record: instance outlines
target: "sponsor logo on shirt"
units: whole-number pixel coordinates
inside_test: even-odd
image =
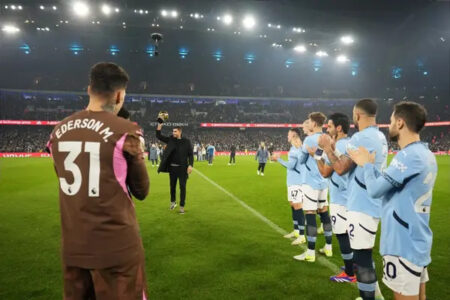
[[[400,162],[395,158],[394,158],[391,163],[391,167],[392,166],[397,169],[401,172],[405,172],[408,168],[406,165],[401,162]]]

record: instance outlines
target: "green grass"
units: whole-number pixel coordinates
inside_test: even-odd
[[[148,167],[151,180],[151,194],[144,202],[136,202],[136,208],[146,254],[146,270],[150,296],[154,299],[353,299],[359,294],[353,285],[331,283],[328,279],[332,272],[320,263],[310,264],[293,261],[292,256],[300,253],[302,249],[293,246],[277,232],[252,214],[244,207],[195,173],[189,178],[186,211],[184,216],[168,209],[169,201],[168,174],[156,174],[156,168]],[[60,234],[57,189],[57,181],[50,158],[20,159],[7,158],[0,161],[0,299],[61,299],[62,289],[60,254]],[[291,231],[291,214],[286,198],[285,169],[274,163],[268,164],[265,177],[256,176],[257,163],[250,157],[237,157],[237,166],[226,166],[226,158],[218,157],[212,167],[200,162],[194,167],[286,231]],[[448,203],[450,196],[448,187],[450,166],[450,157],[438,157],[439,172],[434,194],[431,221],[434,237],[432,256],[433,261],[429,268],[430,280],[427,288],[429,299],[444,299],[449,293],[449,271],[450,212]],[[329,260],[337,266],[342,264],[335,239],[334,241],[335,255]],[[376,250],[377,273],[381,274],[381,259]],[[391,292],[381,284],[386,299],[392,299]],[[318,246],[322,245],[323,237],[319,235]]]

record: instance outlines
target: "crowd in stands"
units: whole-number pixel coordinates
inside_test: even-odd
[[[155,117],[159,111],[164,110],[169,112],[171,122],[180,122],[194,125],[203,122],[288,123],[301,123],[311,111],[321,111],[327,115],[337,111],[345,113],[351,116],[353,104],[359,99],[323,99],[319,98],[287,100],[282,98],[275,99],[255,98],[245,98],[196,97],[184,96],[165,98],[155,96],[129,95],[125,107],[131,112],[133,119],[144,127],[154,121]],[[0,119],[49,120],[59,120],[72,113],[86,107],[88,100],[87,95],[66,93],[62,94],[22,92],[4,92],[0,91]],[[427,108],[429,121],[439,121],[450,120],[450,111],[448,97],[425,97],[419,95],[415,97],[381,98],[377,101],[379,107],[378,122],[383,123],[388,123],[393,106],[400,101],[407,99],[421,103]]]
[[[254,99],[189,97],[165,98],[131,94],[124,105],[131,114],[131,119],[143,127],[148,145],[156,142],[154,134],[156,116],[158,112],[164,110],[169,112],[169,122],[183,124],[184,132],[194,143],[213,144],[218,151],[227,151],[234,145],[240,150],[256,150],[261,140],[268,144],[273,143],[275,149],[282,150],[290,149],[286,139],[287,129],[223,128],[203,128],[199,125],[204,122],[237,123],[302,123],[311,111],[320,111],[328,115],[334,112],[343,112],[351,117],[353,105],[358,99],[305,99],[297,100],[275,99]],[[88,96],[72,93],[62,94],[0,91],[0,120],[60,120],[76,111],[83,109],[88,104]],[[51,130],[51,126],[22,126],[0,125],[0,152],[36,152],[43,151]],[[450,147],[450,126],[426,127],[422,134],[422,138],[429,143],[432,150],[448,151]],[[412,99],[422,104],[428,109],[428,121],[450,121],[450,113],[448,99],[424,98],[419,97]],[[389,123],[393,105],[404,98],[394,99],[379,99],[378,123]],[[395,144],[390,147],[395,150]]]
[[[287,133],[288,129],[253,129],[253,128],[242,130],[238,128],[229,129],[184,127],[183,134],[190,139],[193,143],[206,145],[210,144],[215,146],[217,151],[229,151],[232,145],[236,146],[239,151],[250,151],[258,149],[260,142],[265,142],[266,145],[273,144],[274,149],[281,151],[288,150],[290,146],[287,141]],[[45,151],[45,146],[51,132],[52,126],[9,126],[0,126],[0,152],[40,152]],[[450,151],[450,126],[444,127],[426,127],[421,134],[422,140],[428,143],[432,151]],[[156,139],[154,128],[149,128],[144,131],[148,149],[151,145],[161,143]],[[390,144],[390,149],[394,150],[398,149],[398,145]],[[163,129],[163,134],[170,134],[170,129]],[[387,133],[387,129],[382,129],[383,132]]]
[[[52,130],[52,126],[0,126],[0,152],[43,152]]]

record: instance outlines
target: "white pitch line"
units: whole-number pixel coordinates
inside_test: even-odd
[[[231,193],[205,175],[197,169],[192,169],[197,173],[204,179],[227,195],[249,211],[263,222],[269,226],[273,229],[279,234],[284,235],[288,233],[283,229],[279,226],[271,221],[259,212],[253,208],[248,205],[243,201],[236,196]],[[328,268],[335,273],[340,271],[338,267],[334,264],[321,256],[317,257],[317,261],[324,266]],[[306,246],[300,245],[303,250],[306,250]]]

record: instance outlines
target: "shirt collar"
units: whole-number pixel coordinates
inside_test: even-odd
[[[427,146],[427,143],[425,143],[421,141],[414,141],[416,142],[412,142],[406,145],[403,149],[407,149],[406,148],[415,144],[421,144]]]

